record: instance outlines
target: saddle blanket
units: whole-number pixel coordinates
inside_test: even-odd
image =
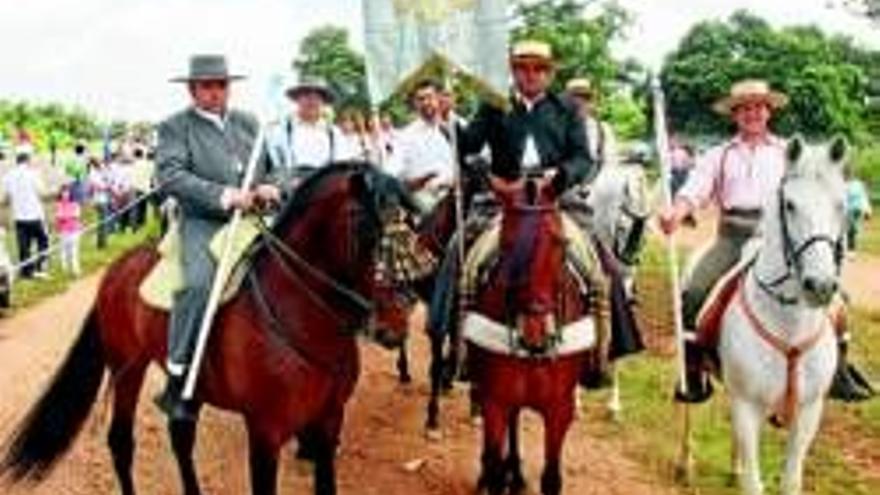
[[[180,239],[178,226],[172,223],[158,247],[160,259],[144,279],[139,288],[140,297],[147,305],[160,310],[169,311],[172,306],[174,294],[183,287],[183,272],[180,260]],[[232,240],[231,255],[233,269],[229,272],[221,298],[221,305],[232,299],[239,290],[250,267],[244,258],[248,250],[260,233],[256,219],[243,218],[238,227]],[[229,223],[216,233],[210,244],[210,250],[215,259],[220,259],[226,237],[229,232]]]
[[[491,319],[477,312],[470,311],[465,315],[462,326],[463,335],[466,340],[483,349],[496,353],[524,358],[547,357],[560,357],[573,354],[591,349],[596,345],[597,337],[594,319],[589,316],[568,324],[556,330],[558,337],[558,343],[543,356],[531,354],[515,341],[515,337],[518,333],[513,328]]]
[[[599,260],[593,244],[586,234],[567,213],[562,213],[563,234],[568,242],[567,248],[567,265],[573,271],[573,275],[584,285],[602,278],[603,274]],[[478,236],[467,253],[463,271],[465,300],[472,300],[472,296],[476,294],[482,282],[482,278],[487,272],[486,268],[497,258],[500,239],[500,215],[497,215],[491,222],[486,230]],[[582,287],[585,291],[589,287]],[[587,277],[591,280],[582,280]]]

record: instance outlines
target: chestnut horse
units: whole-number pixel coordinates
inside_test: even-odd
[[[591,305],[565,267],[566,250],[562,219],[555,192],[549,182],[530,179],[521,186],[513,186],[493,178],[493,189],[502,206],[499,258],[474,298],[467,318],[476,314],[504,332],[501,341],[508,352],[475,343],[468,330],[468,365],[477,390],[475,396],[482,408],[484,436],[480,485],[492,495],[522,491],[525,487],[518,448],[518,416],[522,408],[533,408],[543,417],[545,424],[545,465],[541,481],[542,494],[559,495],[562,485],[560,467],[563,442],[573,418],[575,392],[590,346],[563,348],[568,340],[580,338],[562,329],[575,321],[591,321],[585,318]],[[594,333],[585,339],[596,341]]]
[[[254,495],[276,494],[279,448],[295,434],[314,459],[314,492],[323,495],[336,493],[334,458],[343,421],[344,407],[354,389],[359,372],[359,354],[355,332],[368,326],[369,315],[384,317],[387,324],[380,339],[398,345],[405,335],[407,307],[401,307],[398,289],[381,267],[391,265],[376,256],[388,219],[413,203],[398,181],[363,163],[339,163],[326,167],[306,180],[279,216],[273,229],[265,231],[252,256],[252,267],[241,292],[218,312],[197,391],[198,401],[243,414],[249,437],[251,488]],[[113,417],[108,439],[122,494],[134,494],[132,475],[134,416],[146,369],[151,362],[163,363],[166,350],[167,314],[144,305],[138,294],[138,285],[158,259],[154,248],[142,247],[129,252],[109,269],[78,338],[50,386],[14,434],[0,468],[17,481],[42,479],[71,445],[94,404],[107,369],[113,393]],[[200,494],[192,458],[196,422],[171,422],[169,428],[186,495]]]

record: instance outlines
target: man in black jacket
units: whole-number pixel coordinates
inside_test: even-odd
[[[549,91],[555,72],[551,49],[548,44],[536,41],[522,41],[513,46],[510,53],[510,63],[515,86],[504,107],[486,102],[482,104],[469,125],[458,129],[459,156],[463,157],[480,153],[487,144],[491,154],[490,171],[493,176],[511,182],[511,188],[521,185],[526,175],[542,175],[537,181],[550,181],[558,195],[592,175],[594,164],[589,155],[583,121],[569,101]],[[430,308],[429,330],[438,334],[445,334],[449,328],[453,302],[453,285],[458,257],[452,241],[437,280]]]
[[[549,91],[555,72],[550,46],[538,41],[522,41],[511,49],[510,60],[515,86],[505,108],[487,103],[482,104],[469,126],[460,132],[459,147],[462,155],[479,153],[487,143],[491,153],[491,174],[514,182],[531,171],[545,171],[559,194],[590,175],[594,165],[589,155],[583,121],[572,104],[566,99]]]

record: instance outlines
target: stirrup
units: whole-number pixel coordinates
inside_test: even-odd
[[[835,373],[829,393],[829,397],[833,399],[848,403],[853,403],[866,401],[874,396],[875,392],[870,384],[861,373],[850,364],[846,363],[842,363]]]
[[[687,371],[687,379],[688,389],[686,394],[678,383],[676,386],[674,396],[676,402],[691,404],[697,404],[706,402],[712,396],[714,389],[711,380],[706,372],[700,371]]]
[[[191,422],[198,420],[199,406],[195,400],[186,400],[182,397],[185,381],[185,375],[181,376],[169,375],[167,383],[163,391],[154,398],[154,403],[167,415],[170,422],[180,421]]]

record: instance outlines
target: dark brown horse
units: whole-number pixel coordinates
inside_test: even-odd
[[[344,407],[353,391],[359,372],[359,355],[355,331],[368,327],[370,314],[384,318],[387,326],[379,337],[387,343],[399,343],[405,335],[407,307],[402,306],[388,274],[376,272],[388,264],[376,258],[390,212],[412,204],[399,182],[363,163],[334,164],[313,175],[301,186],[253,253],[253,265],[244,289],[218,312],[197,392],[197,399],[220,408],[240,412],[245,418],[249,439],[252,494],[276,494],[279,448],[294,434],[315,460],[315,494],[335,494],[334,457],[343,421]],[[43,478],[74,441],[96,398],[106,370],[110,372],[113,395],[113,417],[108,439],[122,494],[133,494],[132,467],[134,444],[132,433],[137,402],[146,369],[151,362],[162,362],[166,351],[167,314],[145,306],[137,294],[139,284],[158,257],[153,248],[137,248],[110,267],[99,289],[96,301],[77,340],[46,392],[15,432],[0,468],[17,481]],[[195,435],[195,422],[174,422],[168,425],[186,495],[200,494],[192,458]]]
[[[575,389],[586,361],[587,351],[576,348],[570,353],[561,353],[558,328],[584,318],[590,305],[564,266],[566,248],[561,215],[553,188],[547,183],[530,180],[515,186],[493,179],[493,189],[502,205],[499,260],[474,298],[471,310],[506,329],[503,335],[511,353],[476,345],[469,339],[468,362],[477,391],[475,395],[483,411],[484,443],[480,484],[492,495],[521,491],[525,488],[518,449],[518,416],[522,408],[533,408],[543,417],[545,424],[545,466],[541,481],[542,494],[559,495],[562,486],[560,466],[563,441],[573,418]]]

